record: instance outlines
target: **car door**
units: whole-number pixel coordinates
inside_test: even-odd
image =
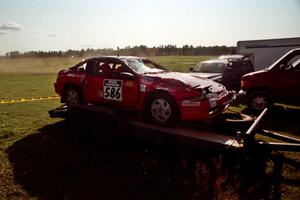
[[[136,107],[138,102],[139,84],[139,80],[137,75],[127,66],[122,62],[121,61],[117,59],[110,63],[112,71],[104,80],[103,83],[104,101],[108,101],[112,104],[124,107],[125,108],[134,108]]]
[[[280,101],[288,103],[296,104],[300,104],[300,55],[297,55],[288,62],[285,66],[285,68],[277,71],[276,82],[277,88],[276,86],[277,91],[275,92],[279,95]]]
[[[85,102],[92,103],[99,103],[103,102],[103,98],[102,100],[100,93],[98,92],[103,90],[103,88],[101,87],[103,84],[103,77],[98,73],[97,72],[97,67],[101,61],[101,60],[97,59],[99,60],[94,59],[96,60],[91,60],[88,62],[86,67],[87,75],[82,87],[83,88],[84,98]]]
[[[86,99],[90,102],[100,104],[106,104],[115,106],[119,106],[127,108],[132,108],[136,106],[138,101],[138,80],[136,76],[121,62],[116,59],[107,58],[103,58],[98,60],[95,64],[95,73],[88,76],[84,86],[86,93]]]

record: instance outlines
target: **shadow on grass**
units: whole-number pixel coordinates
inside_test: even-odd
[[[184,178],[184,172],[181,155],[177,152],[171,149],[164,149],[153,147],[151,151],[147,148],[147,144],[142,144],[138,142],[134,141],[122,144],[108,144],[96,147],[90,139],[82,138],[70,137],[70,133],[65,129],[65,121],[52,124],[41,128],[38,133],[28,136],[16,142],[6,150],[13,168],[15,180],[31,195],[40,197],[44,199],[63,199],[67,198],[76,199],[191,199],[190,193],[185,185]]]
[[[15,180],[32,196],[44,199],[215,199],[221,198],[234,199],[241,199],[249,197],[256,199],[268,195],[268,190],[266,180],[257,180],[257,177],[264,177],[264,168],[259,167],[258,157],[253,157],[254,168],[248,163],[242,164],[231,155],[224,155],[203,151],[197,152],[172,146],[149,143],[134,139],[126,142],[116,142],[97,145],[91,140],[86,137],[73,137],[66,127],[65,120],[57,123],[45,126],[38,133],[30,135],[16,142],[6,150],[13,169]],[[261,159],[263,167],[265,162]]]

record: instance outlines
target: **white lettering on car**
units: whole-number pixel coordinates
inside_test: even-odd
[[[146,92],[146,87],[148,87],[144,84],[140,84],[140,92]]]
[[[182,100],[182,106],[189,107],[199,107],[201,103],[199,102],[193,102],[188,100],[184,100],[183,102]]]
[[[120,101],[122,101],[122,89],[123,81],[121,80],[108,79],[104,79],[104,85],[103,89],[104,95],[104,99]]]
[[[217,104],[216,102],[216,98],[211,98],[209,99],[210,105],[213,109],[214,106],[215,108]]]

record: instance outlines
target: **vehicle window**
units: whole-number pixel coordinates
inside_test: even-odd
[[[244,73],[253,71],[252,69],[252,65],[250,61],[244,60],[242,61],[238,61],[233,63],[232,67],[237,71],[242,72]]]
[[[110,63],[103,61],[99,61],[96,66],[96,74],[107,74],[112,72],[112,67],[111,63]]]
[[[77,66],[77,71],[84,72],[86,72],[86,69],[87,63],[83,63],[83,64],[78,67]]]
[[[96,61],[94,60],[89,60],[86,64],[86,72],[90,74],[95,74],[95,73],[96,67],[95,69]]]
[[[134,58],[127,58],[129,59],[124,59],[124,61],[131,69],[137,73],[141,74],[146,73],[155,73],[162,72],[163,70],[156,68],[156,66],[152,64],[151,66],[146,65],[142,60]],[[154,68],[151,68],[152,67]]]
[[[125,71],[125,68],[123,64],[114,62],[112,61],[102,61],[98,62],[98,63],[96,67],[96,73],[99,74],[104,74],[106,75],[111,74],[115,71],[119,71],[120,72]]]
[[[300,71],[300,57],[299,59],[292,64],[292,65],[294,69],[294,70],[299,71]]]
[[[224,71],[226,64],[224,63],[198,63],[195,68],[194,71],[198,72],[211,73],[222,73]]]
[[[300,55],[298,55],[292,58],[292,59],[288,61],[287,66],[289,67],[286,69],[291,70],[295,70],[299,71],[300,69]]]
[[[166,70],[164,67],[150,60],[146,59],[142,59],[142,61],[147,67],[152,68],[156,68],[164,70]]]

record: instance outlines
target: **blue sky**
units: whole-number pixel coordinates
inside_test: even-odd
[[[165,0],[59,0],[0,0],[0,54],[15,50],[21,51],[40,50],[60,50],[90,48],[111,48],[140,45],[154,46],[172,44],[179,46],[187,44],[196,46],[201,45],[205,46],[218,45],[236,45],[236,41],[243,40],[290,37],[300,37],[300,0],[187,0],[183,1]]]

